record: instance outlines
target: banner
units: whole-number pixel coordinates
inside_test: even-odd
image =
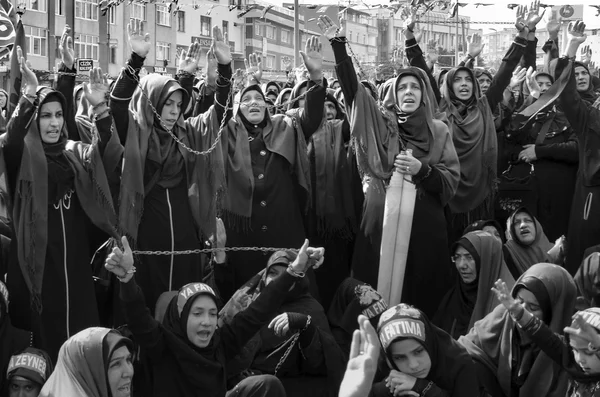
[[[18,21],[16,29],[16,33],[15,44],[12,50],[11,58],[11,62],[9,94],[9,105],[6,118],[9,119],[11,115],[18,103],[21,91],[21,75],[19,63],[17,57],[17,45],[22,48],[24,57],[26,58],[27,47],[25,42],[26,38],[22,21]]]

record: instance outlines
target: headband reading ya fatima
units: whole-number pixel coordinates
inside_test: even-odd
[[[400,319],[393,320],[383,326],[379,333],[381,343],[384,349],[388,348],[391,342],[398,338],[413,338],[425,343],[426,334],[425,333],[425,327],[423,322],[419,320],[407,318],[402,318]]]

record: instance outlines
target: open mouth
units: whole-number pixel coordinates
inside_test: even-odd
[[[464,94],[468,94],[470,93],[468,89],[462,89],[458,91],[460,92],[458,93]]]
[[[256,108],[251,108],[249,111],[249,113],[258,113],[258,114],[260,113],[260,109]]]
[[[130,388],[131,384],[129,383],[127,384],[122,386],[118,388],[118,391],[124,393],[130,393]]]
[[[414,99],[407,98],[409,99],[405,99],[404,102],[403,100],[404,104],[413,104],[415,103]]]
[[[211,333],[211,332],[207,330],[205,330],[197,332],[197,334],[201,340],[205,340],[205,341],[210,339]]]

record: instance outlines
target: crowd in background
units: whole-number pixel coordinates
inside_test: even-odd
[[[194,42],[181,58],[176,79],[158,74],[139,75],[153,40],[135,20],[127,27],[131,56],[115,81],[110,81],[95,67],[84,84],[75,86],[73,41],[67,25],[60,42],[62,64],[54,87],[42,87],[18,47],[23,94],[15,111],[0,120],[0,192],[4,215],[0,227],[0,394],[8,396],[99,397],[156,396],[312,396],[600,397],[600,151],[600,78],[590,69],[588,52],[582,62],[574,60],[586,38],[582,21],[569,23],[566,44],[558,41],[560,22],[549,20],[544,65],[536,65],[536,27],[544,16],[537,1],[529,8],[517,7],[516,35],[496,73],[472,66],[484,46],[477,34],[469,40],[468,55],[457,67],[440,71],[434,55],[424,54],[414,31],[417,18],[413,10],[404,21],[408,65],[386,80],[368,81],[349,54],[343,19],[339,27],[327,16],[318,17],[323,36],[309,38],[302,53],[303,66],[290,73],[286,85],[262,80],[261,56],[251,54],[244,70],[232,71],[230,48],[216,26],[203,79],[196,78],[201,45]],[[387,188],[395,174],[415,185],[416,196],[410,230],[400,305],[388,305],[378,288]],[[322,46],[332,45],[337,79],[324,78]]]

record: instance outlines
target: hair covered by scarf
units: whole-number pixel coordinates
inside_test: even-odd
[[[37,119],[29,123],[29,129],[25,138],[22,158],[14,194],[9,195],[14,198],[11,209],[16,238],[18,242],[17,253],[19,263],[32,300],[32,306],[36,312],[42,313],[42,283],[45,266],[48,233],[53,232],[48,230],[48,159],[49,155],[64,156],[74,173],[74,185],[77,196],[86,214],[94,224],[110,235],[116,237],[116,216],[105,170],[117,168],[123,148],[118,141],[118,137],[113,134],[105,149],[102,158],[96,145],[90,145],[68,140],[65,122],[59,140],[56,144],[46,145],[41,140]],[[38,113],[48,96],[65,106],[64,96],[55,90],[46,87],[38,90]],[[5,168],[4,161],[0,161],[0,167]],[[8,192],[8,185],[3,188]]]
[[[545,234],[542,226],[539,222],[528,209],[521,207],[514,211],[507,221],[507,226],[506,235],[507,241],[505,246],[510,253],[519,273],[522,273],[535,264],[549,261],[550,258],[547,252],[552,248],[552,246]],[[536,235],[535,239],[530,245],[525,245],[521,243],[516,233],[514,219],[518,213],[526,213],[533,219]]]
[[[391,354],[391,348],[394,342],[407,339],[413,339],[419,342],[425,349],[429,355],[431,362],[431,367],[426,379],[433,382],[452,396],[474,396],[472,385],[461,384],[464,377],[473,377],[476,373],[471,357],[466,350],[447,333],[431,323],[425,314],[416,308],[405,304],[400,304],[390,308],[381,314],[377,330],[386,360],[390,369],[398,370]]]
[[[125,345],[131,353],[133,346],[131,341],[119,335],[116,331],[105,328],[95,327],[81,331],[66,341],[60,350],[56,368],[40,392],[39,397],[77,396],[96,397],[111,397],[107,375],[107,364],[104,357],[105,341],[110,333],[115,333],[116,338],[111,338],[108,359],[118,345]]]
[[[479,259],[476,281],[470,284],[465,284],[459,276],[456,285],[446,294],[432,321],[455,337],[463,335],[469,331],[475,322],[483,318],[497,306],[498,302],[495,296],[491,291],[494,282],[500,278],[512,286],[514,282],[502,258],[502,244],[489,233],[481,231],[474,231],[468,233],[459,240],[458,245],[468,245],[460,242],[466,240],[474,250]],[[472,255],[471,251],[467,249]]]
[[[183,95],[183,103],[181,109],[186,109],[187,94],[174,79],[153,73],[141,78],[140,85],[134,93],[129,106],[130,111],[121,182],[121,190],[119,214],[120,226],[125,234],[133,239],[133,245],[137,241],[138,229],[143,212],[145,194],[144,175],[145,163],[147,159],[169,162],[176,160],[170,157],[173,152],[164,150],[158,134],[167,134],[157,124],[155,115],[148,101],[159,111],[170,95],[179,90]],[[179,147],[174,149],[181,151],[186,172],[189,205],[202,241],[216,232],[216,212],[217,192],[224,183],[223,144],[222,140],[211,153],[206,155],[197,155]],[[184,120],[182,112],[171,132],[190,148],[201,151],[210,147],[215,141],[219,128],[216,111],[212,108],[204,114]],[[180,144],[170,142],[172,138],[168,137],[167,144]]]
[[[512,360],[513,339],[518,327],[503,305],[498,305],[493,311],[484,318],[476,323],[469,333],[459,339],[473,357],[484,365],[497,376],[505,395],[510,395],[513,365]],[[572,277],[565,269],[559,266],[547,263],[539,263],[528,269],[517,281],[515,285],[521,283],[523,278],[535,278],[543,283],[549,298],[552,310],[551,321],[548,325],[552,332],[561,334],[565,326],[570,324],[574,309],[576,294],[576,287]],[[519,396],[524,397],[534,396],[545,397],[564,397],[568,386],[568,374],[562,368],[543,352],[539,352],[532,365],[528,375],[520,389]]]
[[[382,91],[383,108],[380,108],[364,86],[359,84],[351,108],[347,109],[350,121],[352,141],[357,158],[359,170],[363,174],[380,181],[390,178],[394,170],[394,159],[401,151],[400,139],[404,138],[407,142],[407,148],[413,148],[420,145],[416,142],[414,146],[408,136],[402,137],[398,124],[396,96],[395,90],[401,78],[406,75],[415,76],[420,82],[422,89],[422,109],[415,123],[423,133],[428,134],[429,147],[419,153],[413,153],[421,162],[425,162],[432,167],[436,167],[442,174],[443,187],[440,198],[443,205],[454,195],[458,181],[459,166],[456,160],[456,154],[446,140],[451,139],[447,124],[438,119],[435,97],[424,72],[418,68],[405,68],[399,76],[386,83]],[[422,129],[423,125],[427,125],[428,129]],[[417,137],[417,132],[411,132]]]
[[[452,213],[457,214],[467,213],[480,207],[481,213],[472,215],[479,219],[491,213],[497,170],[497,139],[493,115],[485,95],[481,95],[473,71],[464,67],[451,69],[446,76],[445,84],[441,86],[442,99],[440,103],[440,110],[446,112],[452,127],[452,138],[460,163],[460,181],[455,195],[449,203]],[[472,79],[473,85],[473,96],[467,101],[459,100],[453,90],[453,83],[455,75],[461,71],[466,71]]]

